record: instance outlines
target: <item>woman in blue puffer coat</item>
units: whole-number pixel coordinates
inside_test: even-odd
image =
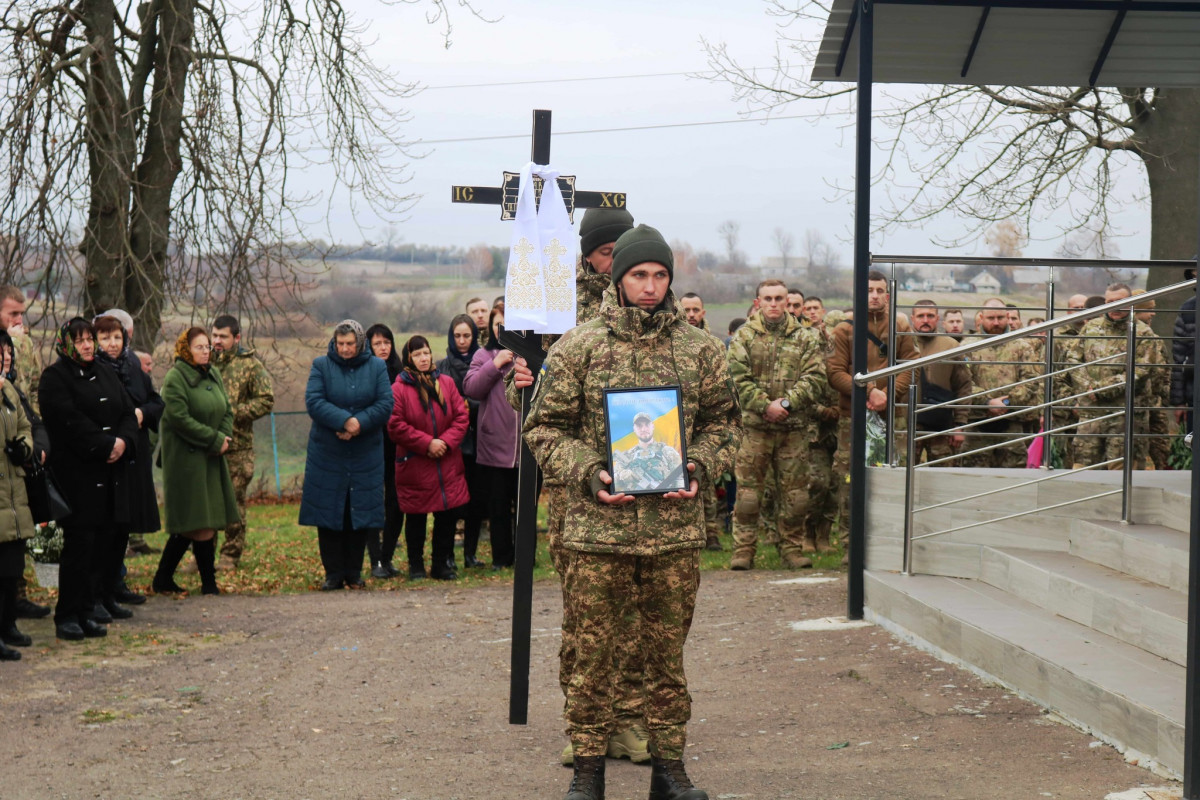
[[[384,525],[383,487],[384,471],[379,455],[385,425],[391,415],[393,400],[385,363],[371,353],[362,326],[352,319],[337,324],[326,355],[314,359],[305,394],[306,407],[312,420],[309,438],[299,524],[317,526],[320,553],[326,576],[322,591],[363,587],[361,572],[368,534]]]

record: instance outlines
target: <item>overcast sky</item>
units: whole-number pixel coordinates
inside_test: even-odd
[[[345,0],[353,15],[371,24],[373,57],[405,79],[430,87],[404,103],[413,116],[405,131],[409,138],[427,143],[428,157],[412,162],[410,191],[422,196],[396,233],[406,242],[470,246],[479,243],[508,246],[509,224],[499,221],[499,208],[450,204],[451,184],[498,185],[503,170],[517,171],[529,158],[531,113],[536,107],[553,110],[552,165],[565,174],[577,174],[579,189],[626,192],[634,218],[659,228],[669,240],[684,240],[698,249],[724,250],[716,228],[730,218],[741,224],[743,250],[754,260],[777,254],[772,235],[776,227],[788,230],[799,243],[808,229],[818,230],[850,263],[852,208],[850,199],[836,200],[831,184],[848,185],[853,179],[853,118],[843,115],[814,119],[819,107],[794,105],[781,113],[808,118],[742,122],[728,86],[682,76],[623,77],[706,71],[707,65],[700,38],[723,42],[744,65],[770,65],[775,50],[775,23],[760,0],[694,0],[651,3],[644,0],[613,0],[588,4],[543,0],[473,0],[485,15],[501,20],[490,25],[454,7],[452,45],[446,50],[437,28],[425,24],[421,5],[386,6],[372,0]],[[872,241],[873,252],[950,255],[930,240],[963,230],[962,221],[946,217],[919,231],[903,231]],[[360,214],[357,227],[346,203],[335,197],[330,218],[311,221],[327,227],[326,238],[349,243],[385,237],[377,219]],[[1128,259],[1149,257],[1149,209],[1140,206],[1122,216],[1120,254]],[[1059,242],[1032,242],[1025,255],[1052,255]],[[1126,181],[1129,196],[1141,189],[1136,171]],[[987,249],[981,243],[957,254],[984,255]],[[730,123],[657,128],[651,126],[720,122]],[[573,135],[569,132],[616,129],[638,129]]]

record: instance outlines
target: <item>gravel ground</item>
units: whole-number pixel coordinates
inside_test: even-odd
[[[404,798],[416,800],[562,798],[571,774],[557,762],[565,742],[556,674],[562,602],[557,584],[543,581],[535,586],[529,725],[507,725],[510,587],[459,589],[431,583],[412,591],[261,597],[152,597],[131,620],[111,626],[109,640],[57,644],[49,621],[24,621],[21,628],[36,638],[21,662],[0,665],[4,688],[0,702],[9,759],[0,786],[2,798],[255,798]],[[845,575],[813,576],[757,571],[748,573],[705,573],[686,657],[694,708],[687,755],[689,774],[715,800],[737,798],[1104,798],[1107,794],[1165,782],[1129,764],[1113,749],[1055,721],[1035,706],[920,652],[873,626],[798,632],[790,623],[844,614]],[[609,761],[607,800],[646,798],[649,768]]]

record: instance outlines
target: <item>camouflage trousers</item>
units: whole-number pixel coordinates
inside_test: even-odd
[[[835,492],[837,498],[838,528],[843,542],[848,541],[850,511],[849,506],[849,482],[851,443],[851,419],[844,416],[838,419],[837,432],[837,449],[833,455],[832,466],[832,479],[836,485]]]
[[[1088,466],[1114,459],[1119,459],[1107,469],[1122,469],[1120,460],[1124,458],[1124,440],[1125,421],[1123,416],[1100,420],[1095,419],[1109,412],[1096,410],[1080,409],[1081,424],[1076,442],[1075,454],[1076,462]],[[1148,450],[1148,440],[1144,438],[1134,438],[1134,469],[1144,468]],[[1148,411],[1140,411],[1135,413],[1134,433],[1145,433],[1148,429]]]
[[[814,444],[809,451],[810,466],[808,489],[808,506],[804,525],[806,541],[811,545],[829,542],[831,530],[837,518],[838,510],[837,482],[833,467],[834,449],[824,446]]]
[[[1010,445],[1002,446],[979,452],[969,452],[963,459],[963,466],[981,468],[1025,468],[1026,464],[1028,444],[1023,441]],[[1010,423],[1005,436],[968,436],[966,447],[971,450],[999,444],[1008,439],[1019,438],[1025,435],[1020,423]]]
[[[928,439],[916,441],[917,453],[916,460],[917,464],[934,461],[953,456],[960,452],[962,448],[955,448],[949,434]],[[935,467],[947,467],[962,466],[961,459],[955,459],[936,464]]]
[[[224,540],[220,550],[221,556],[226,556],[236,561],[240,559],[245,549],[247,512],[246,503],[248,487],[253,478],[254,464],[254,454],[252,449],[230,450],[225,455],[234,491],[238,509],[239,521],[228,526],[225,531]]]
[[[653,756],[670,760],[683,758],[691,701],[684,669],[683,650],[692,622],[699,582],[700,550],[690,549],[649,556],[638,556],[565,551],[563,582],[565,632],[568,618],[577,643],[566,694],[565,717],[576,757],[605,756],[610,733],[616,725],[614,688],[618,681],[615,655],[621,650],[639,650],[645,667],[643,716],[648,734],[648,748]],[[630,635],[627,627],[630,599],[642,624],[639,635]]]
[[[1169,437],[1172,432],[1172,419],[1170,411],[1160,408],[1149,410],[1149,432],[1155,436],[1148,440],[1149,457],[1155,470],[1167,469],[1172,441]]]
[[[763,480],[759,501],[759,510],[757,527],[758,531],[757,535],[764,544],[778,546],[780,539],[779,535],[778,514],[775,489],[776,483],[775,470],[773,464],[769,464]]]
[[[774,487],[778,511],[779,547],[782,555],[799,554],[804,550],[804,526],[809,504],[810,458],[810,436],[805,430],[773,431],[746,427],[736,459],[738,490],[734,514],[734,549],[753,556],[757,545],[757,527],[760,511],[760,502],[768,468],[773,466],[775,473]]]
[[[574,617],[567,613],[566,577],[569,552],[562,547],[563,527],[565,520],[565,490],[562,485],[546,483],[543,490],[547,497],[548,548],[552,563],[563,582],[564,611],[560,649],[560,687],[564,696],[568,697],[568,688],[577,657],[577,637]],[[644,701],[643,658],[638,648],[623,647],[613,650],[613,684],[611,692],[613,728],[609,734],[616,734],[628,729],[633,723],[642,721]],[[632,641],[637,641],[640,624],[636,603],[636,589],[629,593],[627,606],[623,613],[622,635]]]
[[[706,480],[706,486],[701,487],[702,496],[704,503],[704,511],[706,536],[710,538],[721,534],[724,530],[722,519],[723,515],[721,509],[722,500],[718,496],[716,483],[712,480]]]

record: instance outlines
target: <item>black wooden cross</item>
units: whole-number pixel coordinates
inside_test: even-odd
[[[522,441],[519,474],[515,548],[515,568],[513,600],[509,724],[526,724],[528,708],[533,569],[536,550],[536,532],[538,468],[531,451]],[[452,186],[452,202],[498,205],[502,206],[501,220],[515,220],[520,173],[505,172],[503,186],[497,187]],[[575,190],[575,176],[559,176],[559,187],[571,218],[576,208],[625,208],[625,193],[580,191]],[[536,377],[545,356],[540,336],[526,331],[502,331],[499,342],[525,359]],[[534,164],[550,164],[551,110],[534,110],[531,159]],[[530,407],[532,392],[531,387],[521,391],[521,414],[522,428]],[[534,177],[536,196],[540,202],[542,179]]]

